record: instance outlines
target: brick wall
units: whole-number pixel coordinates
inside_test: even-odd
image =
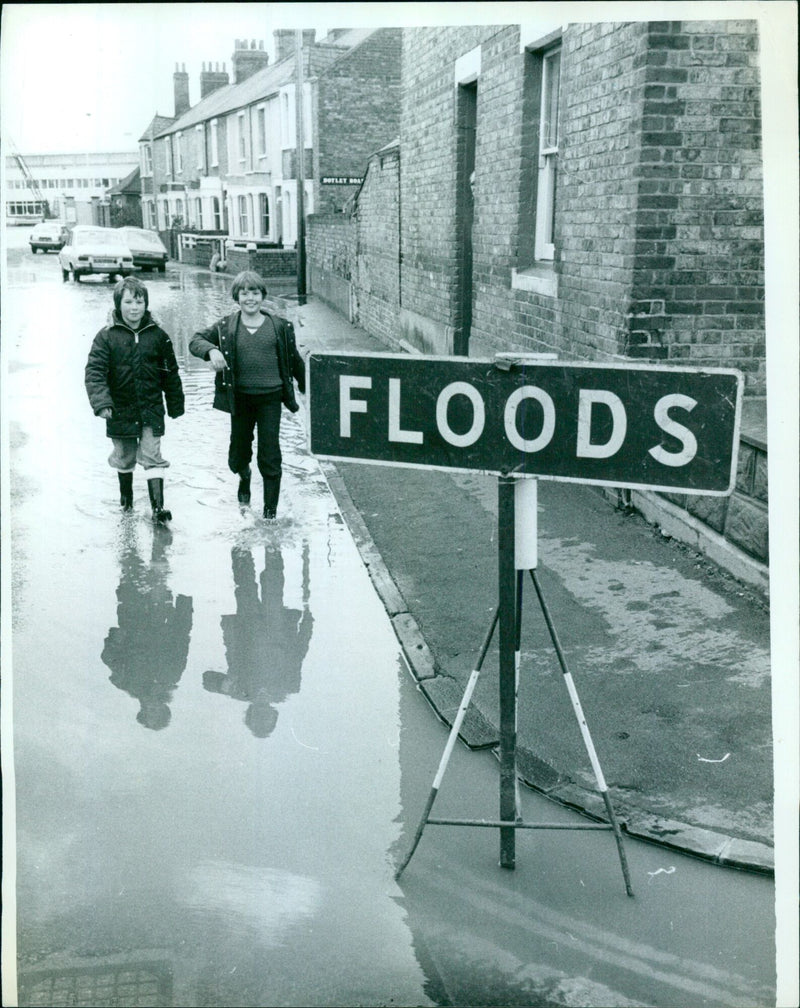
[[[456,59],[496,33],[497,29],[484,26],[408,29],[404,38],[401,130],[402,150],[401,195],[402,217],[401,241],[402,263],[402,299],[404,307],[444,330],[452,326],[456,310],[458,255],[455,193],[457,170],[456,153],[454,64]],[[491,171],[505,164],[507,149],[506,145],[491,154]],[[482,91],[479,83],[479,118]],[[498,204],[504,195],[498,190]]]
[[[400,168],[399,149],[395,147],[379,153],[370,161],[364,183],[359,193],[355,219],[357,235],[357,248],[353,276],[353,321],[391,346],[399,339],[398,311],[400,304],[399,214],[399,188]]]
[[[351,286],[352,264],[355,258],[356,238],[355,222],[350,216],[313,214],[308,217],[306,230],[308,287],[309,293],[319,297],[335,307],[351,321]]]
[[[643,58],[644,83],[633,288],[624,352],[631,356],[663,359],[689,365],[735,366],[745,374],[748,393],[763,394],[765,386],[763,219],[758,40],[754,21],[691,22],[653,22],[645,25],[647,45]]]
[[[373,33],[352,50],[342,55],[319,75],[316,90],[316,134],[314,142],[315,205],[319,213],[340,211],[357,186],[321,185],[318,180],[326,176],[363,177],[369,157],[377,150],[396,139],[399,133],[402,30],[386,28]]]

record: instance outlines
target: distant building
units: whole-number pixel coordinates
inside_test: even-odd
[[[108,190],[120,184],[139,164],[138,154],[134,152],[52,154],[26,154],[6,156],[6,179],[5,206],[7,223],[31,223],[45,216],[69,224],[103,224],[103,208],[108,205]]]
[[[117,185],[111,188],[108,193],[109,222],[111,227],[133,226],[142,227],[141,194],[141,169],[137,166],[131,173]]]

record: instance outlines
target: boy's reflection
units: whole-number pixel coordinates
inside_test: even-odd
[[[227,674],[211,670],[204,672],[203,683],[206,690],[223,694],[248,703],[244,721],[254,736],[265,739],[274,729],[278,715],[275,706],[300,689],[302,664],[310,642],[313,620],[308,604],[308,545],[303,546],[303,611],[284,607],[284,562],[280,550],[271,551],[265,547],[264,568],[260,576],[260,600],[253,558],[249,550],[235,546],[231,551],[237,614],[221,616],[221,623],[228,667]]]
[[[149,566],[141,561],[135,541],[125,543],[120,556],[121,577],[117,592],[117,626],[109,630],[101,656],[102,660],[112,672],[110,682],[139,701],[141,707],[135,719],[146,728],[159,731],[169,724],[171,714],[169,706],[174,690],[186,666],[192,623],[192,598],[181,594],[174,598],[167,584],[169,570],[165,547],[172,537],[167,529],[155,529]]]

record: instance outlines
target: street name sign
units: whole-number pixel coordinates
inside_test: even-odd
[[[317,457],[421,468],[447,469],[709,495],[729,495],[735,483],[743,378],[733,369],[674,367],[638,364],[594,364],[533,360],[506,354],[493,359],[378,353],[315,352],[309,356],[308,429],[310,451]]]

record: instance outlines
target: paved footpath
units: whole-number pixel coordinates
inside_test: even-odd
[[[697,553],[669,538],[637,516],[616,509],[596,487],[539,481],[539,580],[578,692],[617,815],[631,835],[665,844],[721,864],[768,872],[774,871],[771,700],[768,601],[758,591],[741,584]],[[497,602],[497,482],[496,477],[339,462],[322,465],[423,692],[446,723],[453,720]],[[524,782],[557,800],[603,819],[603,805],[530,578],[525,581],[519,702],[518,767]],[[389,349],[313,297],[306,305],[277,303],[294,321],[302,350],[348,350],[371,354]],[[498,679],[495,635],[461,734],[470,747],[497,747]]]

